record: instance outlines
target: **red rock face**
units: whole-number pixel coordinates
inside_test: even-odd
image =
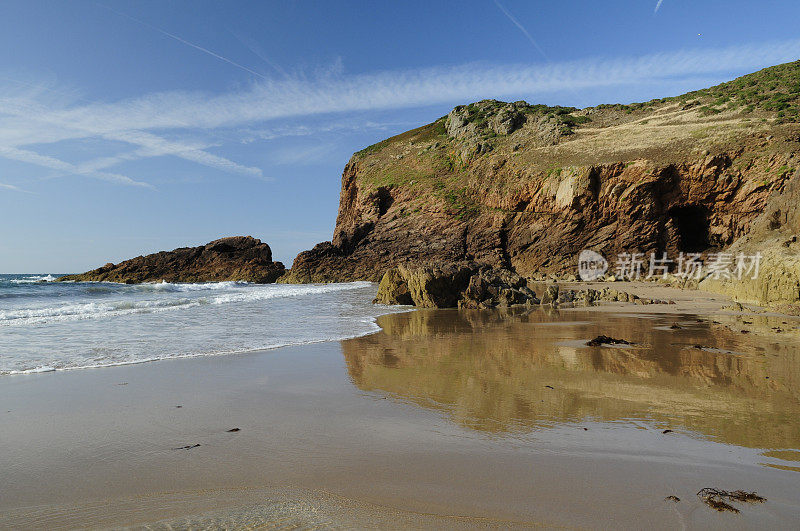
[[[165,251],[135,258],[116,264],[109,264],[83,274],[66,276],[58,280],[93,281],[132,283],[164,281],[171,282],[244,281],[259,283],[272,283],[286,271],[281,262],[273,262],[271,250],[267,244],[249,236],[236,236],[213,241],[203,246]]]
[[[297,256],[289,278],[298,282],[367,280],[378,281],[385,271],[403,262],[452,261],[472,260],[496,267],[509,267],[521,274],[574,272],[581,249],[591,248],[612,259],[622,252],[662,253],[698,252],[722,249],[747,232],[753,219],[762,212],[770,194],[780,193],[793,174],[775,172],[786,161],[780,157],[743,167],[741,160],[747,156],[742,150],[707,155],[688,163],[658,164],[645,160],[575,167],[555,178],[534,180],[507,195],[475,193],[479,211],[468,219],[459,219],[433,201],[423,210],[411,211],[409,204],[420,197],[404,186],[362,189],[359,174],[365,161],[353,159],[344,170],[336,227],[333,239]],[[480,178],[484,181],[493,179],[491,173]]]

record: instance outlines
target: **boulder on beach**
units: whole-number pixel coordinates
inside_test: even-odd
[[[386,304],[406,304],[427,308],[465,308],[470,309],[489,308],[499,306],[529,305],[540,303],[535,293],[527,287],[527,281],[512,271],[493,268],[472,263],[437,263],[433,264],[401,264],[387,271],[382,278],[375,302]]]

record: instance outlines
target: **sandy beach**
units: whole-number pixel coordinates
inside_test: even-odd
[[[514,527],[787,528],[800,518],[800,497],[795,489],[800,465],[800,367],[797,338],[800,322],[787,317],[693,309],[672,289],[676,304],[644,309],[606,305],[590,309],[481,311],[423,310],[379,317],[380,333],[360,338],[252,353],[3,378],[0,384],[2,406],[0,528],[268,526],[273,527]],[[712,511],[695,494],[704,487],[758,492],[767,502],[736,504],[740,514]],[[589,348],[584,343],[602,333],[633,344]],[[725,300],[708,301],[718,310]]]

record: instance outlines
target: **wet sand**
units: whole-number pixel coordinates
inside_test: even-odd
[[[612,307],[603,310],[463,312],[438,309],[380,317],[381,333],[357,339],[247,354],[161,362],[121,367],[0,378],[0,528],[150,526],[158,528],[217,526],[342,527],[417,527],[722,528],[792,528],[800,519],[800,321],[775,316],[620,313]],[[695,494],[703,487],[755,491],[768,499],[764,504],[735,503],[741,514],[719,513],[702,504]],[[601,334],[632,341],[633,346],[587,347],[584,342]]]

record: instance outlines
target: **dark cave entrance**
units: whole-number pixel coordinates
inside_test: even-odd
[[[708,212],[706,208],[698,205],[684,205],[671,208],[668,213],[677,231],[679,239],[678,247],[680,251],[696,253],[705,251],[711,247],[709,235],[709,229]]]
[[[385,187],[379,187],[376,192],[376,196],[378,209],[378,216],[381,217],[386,213],[393,203],[393,198],[389,189]]]

